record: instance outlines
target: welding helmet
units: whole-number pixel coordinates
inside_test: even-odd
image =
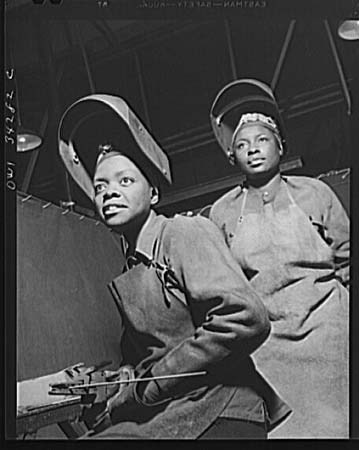
[[[258,80],[246,78],[234,81],[226,85],[217,95],[212,105],[210,112],[210,121],[216,138],[222,149],[232,164],[234,164],[233,141],[234,134],[238,129],[240,121],[252,121],[257,119],[261,122],[261,116],[265,116],[268,121],[262,123],[276,133],[284,154],[287,150],[286,148],[285,129],[284,124],[280,113],[279,108],[273,93],[269,86]],[[270,123],[274,122],[274,126]]]
[[[103,144],[111,143],[111,147],[130,158],[153,184],[160,182],[171,184],[171,172],[168,157],[145,126],[122,97],[104,94],[94,94],[79,99],[66,110],[61,118],[58,130],[58,142],[60,155],[68,171],[76,182],[92,201],[94,200],[93,175],[100,156],[98,149]],[[156,177],[156,183],[151,181]]]

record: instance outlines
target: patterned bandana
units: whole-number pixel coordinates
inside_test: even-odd
[[[233,149],[234,141],[236,136],[239,131],[245,124],[249,123],[258,122],[264,126],[272,131],[278,143],[280,149],[283,150],[282,140],[280,134],[279,129],[275,121],[269,116],[259,113],[247,113],[242,115],[239,121],[237,126],[234,131],[232,138],[231,144],[231,148]]]

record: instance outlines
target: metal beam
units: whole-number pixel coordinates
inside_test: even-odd
[[[271,87],[273,91],[275,90],[277,85],[287,52],[293,35],[296,22],[295,20],[291,20],[286,35],[281,51],[276,67],[274,73],[271,84]]]
[[[228,19],[226,17],[224,20],[225,27],[225,31],[227,42],[229,54],[231,69],[233,80],[235,80],[238,78],[237,71],[234,54],[233,45],[230,28]]]
[[[239,173],[232,175],[206,183],[202,183],[190,188],[175,191],[164,196],[158,206],[158,210],[165,206],[173,205],[182,201],[198,197],[224,189],[233,187],[239,184],[244,180],[244,176]],[[293,169],[302,167],[303,163],[300,157],[295,157],[281,163],[280,168],[281,172],[285,172]]]
[[[296,96],[291,99],[291,106],[286,108],[286,119],[290,119],[313,112],[317,110],[337,104],[340,104],[343,100],[340,89],[332,90],[320,95],[315,95],[316,92],[323,92],[326,87],[315,90],[314,90],[307,94],[301,94]],[[210,143],[215,142],[214,136],[209,124],[207,124],[182,133],[176,134],[176,139],[167,138],[162,140],[161,142],[166,151],[172,156],[186,152]],[[336,87],[336,85],[335,84],[327,86],[328,87]]]
[[[91,94],[93,94],[96,92],[95,85],[90,68],[88,57],[86,51],[82,33],[80,25],[79,27],[78,25],[75,29],[76,38],[79,45],[83,60],[87,77],[89,84]]]
[[[151,128],[151,124],[149,112],[144,83],[140,59],[138,55],[137,51],[134,51],[134,54],[137,72],[140,89],[141,98],[144,109],[145,119],[147,124],[149,128]]]
[[[288,119],[291,119],[311,112],[331,106],[338,104],[343,102],[344,101],[343,97],[335,100],[320,104],[306,109],[300,110],[291,114],[289,114],[285,117]]]
[[[343,70],[340,59],[338,53],[330,27],[327,19],[325,19],[324,24],[328,37],[330,45],[335,62],[338,72],[341,84],[346,102],[347,106],[347,114],[351,116],[351,100],[349,91],[346,82]]]

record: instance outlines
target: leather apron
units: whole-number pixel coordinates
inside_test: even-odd
[[[272,328],[271,336],[253,355],[257,368],[274,387],[293,410],[292,416],[270,434],[269,438],[347,438],[349,433],[349,297],[347,289],[335,279],[332,250],[311,221],[294,201],[286,183],[282,180],[288,195],[289,206],[275,211],[272,202],[264,203],[262,213],[245,211],[248,191],[245,189],[241,212],[230,247],[234,256],[246,272],[252,275],[250,281],[269,311]]]
[[[181,342],[195,333],[195,328],[189,309],[179,295],[175,295],[164,287],[168,284],[168,268],[158,263],[155,256],[148,265],[140,264],[135,266],[115,279],[110,286],[124,321],[125,332],[122,338],[123,346],[127,351],[124,355],[124,363],[134,365],[137,373],[142,374],[156,361]],[[185,395],[159,406],[152,407],[139,405],[138,411],[132,412],[132,419],[115,425],[101,433],[95,438],[108,439],[195,439],[205,431],[219,416],[233,396],[238,387],[232,386],[214,385],[206,382],[206,376],[200,381],[195,377],[201,385]]]

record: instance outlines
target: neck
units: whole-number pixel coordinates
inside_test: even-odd
[[[270,185],[279,184],[281,179],[281,175],[278,169],[277,171],[276,169],[275,173],[265,174],[258,176],[257,174],[255,177],[251,178],[252,177],[247,177],[247,182],[249,186],[255,189],[265,189]]]
[[[137,240],[140,230],[140,229],[134,227],[129,230],[122,233],[125,238],[126,241],[128,246],[127,251],[126,250],[127,255],[132,255],[135,253]]]
[[[136,222],[132,222],[126,227],[117,228],[113,227],[114,231],[115,231],[124,236],[128,246],[126,254],[130,255],[134,254],[136,248],[139,235],[145,224],[149,216],[150,211],[143,217],[139,218]]]

